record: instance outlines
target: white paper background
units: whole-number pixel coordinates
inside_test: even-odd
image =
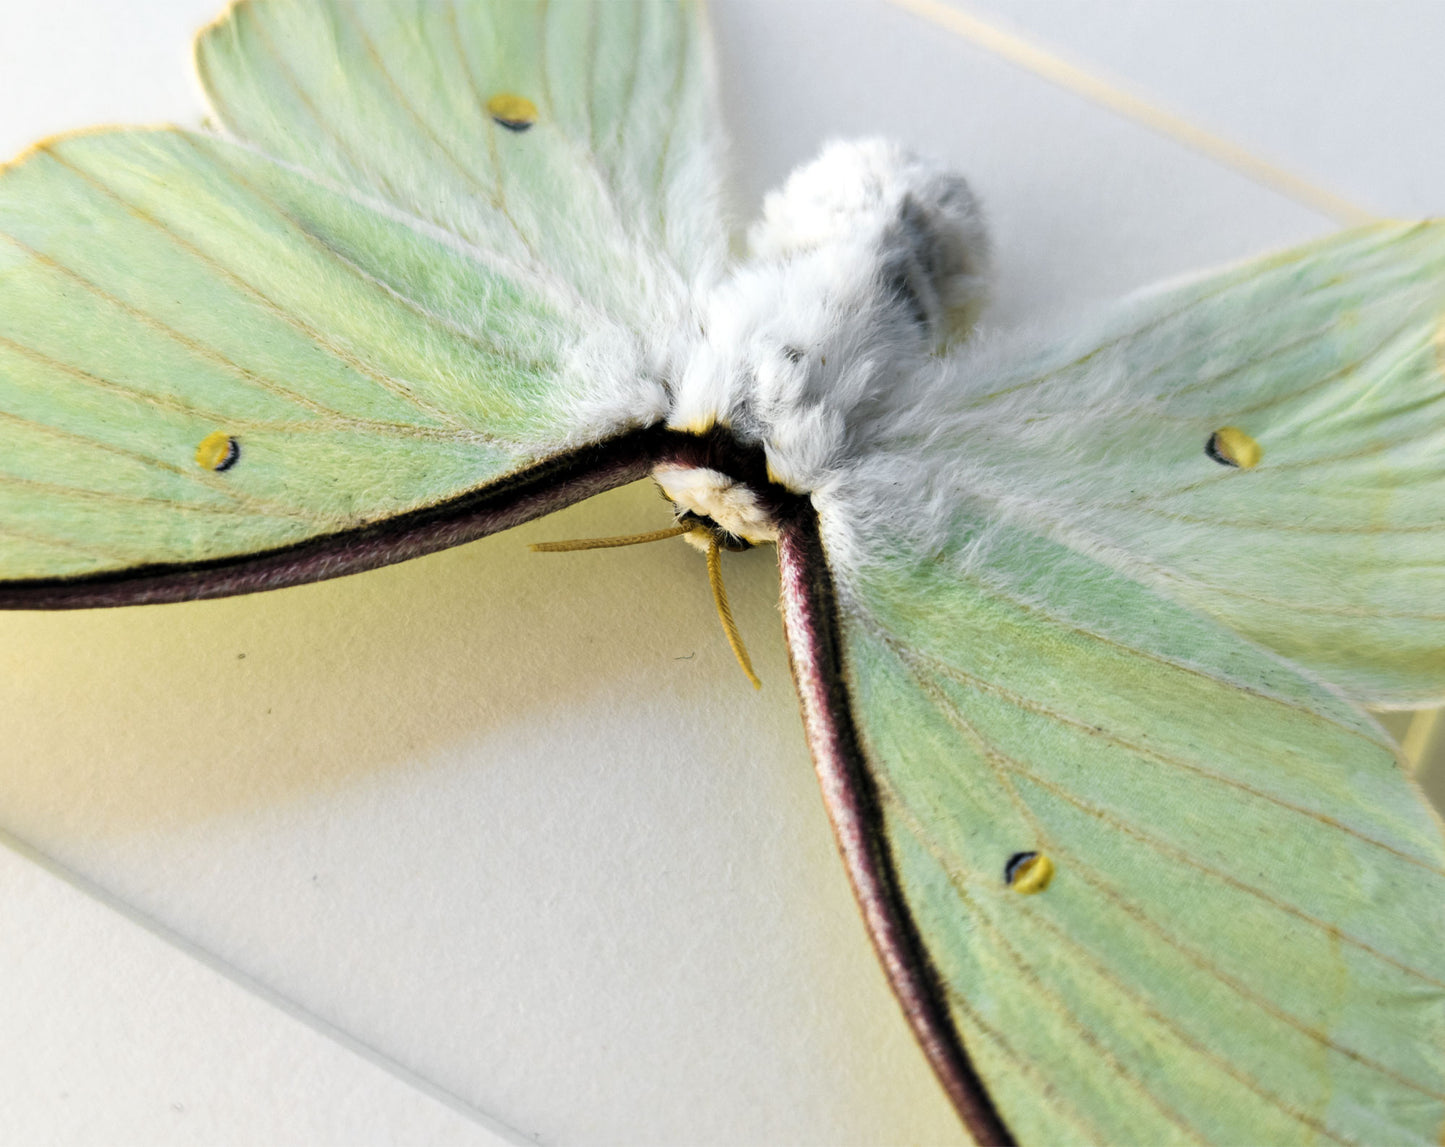
[[[485,1142],[468,1109],[547,1143],[950,1142],[962,1137],[878,971],[838,862],[801,736],[780,636],[772,553],[750,552],[726,563],[734,608],[766,688],[747,689],[716,626],[699,557],[681,543],[582,555],[531,555],[527,540],[624,532],[666,523],[657,494],[639,485],[511,534],[374,574],[244,599],[98,613],[0,616],[0,826],[293,1004],[454,1097],[423,1094],[14,855],[0,866],[0,1142]],[[885,3],[720,3],[713,8],[742,211],[831,135],[890,134],[947,158],[972,176],[989,209],[998,247],[997,321],[1048,323],[1152,280],[1330,231],[1330,219]],[[1413,216],[1445,207],[1445,164],[1438,145],[1443,9],[1429,4],[996,3],[974,8],[1121,80],[1142,94],[1377,212]],[[0,13],[0,153],[56,130],[103,121],[193,121],[201,109],[187,76],[185,43],[213,6],[200,0],[101,5],[70,0],[9,0]]]

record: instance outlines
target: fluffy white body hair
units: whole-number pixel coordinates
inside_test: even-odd
[[[742,441],[763,446],[773,479],[797,493],[818,493],[838,481],[860,458],[911,432],[921,411],[916,389],[932,356],[967,331],[984,298],[989,249],[981,211],[963,178],[886,141],[833,142],[765,199],[762,219],[749,231],[749,258],[699,300],[696,341],[682,349],[667,424],[697,433],[722,424]],[[767,540],[769,534],[757,528],[755,504],[739,487],[730,504],[727,484],[669,473],[658,477],[673,500],[751,541]]]

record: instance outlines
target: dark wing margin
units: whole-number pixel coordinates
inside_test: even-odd
[[[633,431],[548,458],[458,497],[369,524],[273,549],[195,563],[153,564],[95,575],[0,582],[0,609],[58,610],[175,602],[245,594],[345,576],[449,548],[516,526],[647,476],[671,436],[656,426]]]
[[[778,545],[785,630],[794,680],[799,694],[805,728],[827,808],[852,885],[880,959],[915,1034],[965,1126],[978,1144],[1010,1147],[1015,1143],[978,1075],[949,1014],[941,981],[929,960],[915,924],[907,908],[884,836],[882,807],[855,727],[845,674],[836,595],[821,538],[817,515],[810,502],[800,500],[780,519]]]

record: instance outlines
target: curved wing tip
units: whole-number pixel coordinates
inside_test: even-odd
[[[205,40],[224,26],[234,21],[238,12],[250,6],[253,0],[227,0],[221,11],[198,29],[192,40],[192,53],[198,54]]]
[[[199,28],[192,37],[189,58],[191,76],[211,115],[219,120],[219,112],[212,95],[213,86],[211,82],[206,58],[208,46],[223,28],[234,25],[241,9],[249,5],[250,0],[227,0],[226,4],[218,14]]]
[[[131,124],[119,123],[91,125],[59,131],[43,137],[27,145],[10,159],[0,163],[0,179],[44,154],[51,153],[61,146],[70,142],[96,136],[130,133],[169,133],[184,132],[188,130],[174,123],[160,122],[144,124]]]

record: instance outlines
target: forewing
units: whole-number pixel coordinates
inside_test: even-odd
[[[331,4],[239,2],[197,41],[198,66],[220,121],[240,142],[178,131],[112,131],[50,141],[7,170],[0,182],[0,572],[6,604],[108,603],[256,589],[391,561],[512,522],[520,502],[541,513],[537,475],[550,475],[576,495],[644,472],[648,443],[589,449],[659,421],[667,404],[662,376],[695,282],[718,273],[726,242],[716,211],[716,122],[705,28],[693,7],[624,3]],[[58,592],[81,580],[99,587],[97,594]]]
[[[1100,327],[1042,354],[957,359],[941,368],[951,405],[932,447],[934,458],[968,459],[964,494],[988,514],[1003,514],[1088,552],[1314,670],[1368,704],[1409,706],[1439,703],[1445,693],[1445,224],[1385,225],[1347,233],[1134,301]],[[1226,426],[1241,429],[1263,449],[1253,469],[1225,466],[1205,453],[1210,436]]]
[[[346,533],[458,498],[553,456],[650,421],[660,394],[640,371],[635,332],[589,318],[504,263],[332,190],[245,147],[181,131],[115,131],[68,138],[43,145],[0,177],[0,536],[0,581],[25,583],[224,559]],[[216,436],[234,441],[235,458],[197,451]]]
[[[821,547],[809,557],[806,520],[784,527],[781,546],[790,645],[826,795],[884,961],[943,1078],[980,1135],[991,1136],[987,1104],[966,1096],[975,1069],[1008,1129],[1023,1143],[1438,1143],[1445,1120],[1445,864],[1439,824],[1397,764],[1390,743],[1366,715],[1271,654],[1243,644],[1229,631],[1078,553],[1015,528],[958,515],[942,545],[920,546],[904,529],[857,532],[857,506],[821,498]],[[1033,851],[1049,857],[1055,873],[1043,891],[1021,892],[1005,879],[1010,858]],[[837,604],[809,614],[801,590],[827,560]]]
[[[668,0],[474,0],[374,3],[241,1],[197,40],[197,69],[216,115],[228,130],[284,161],[385,202],[389,207],[474,245],[529,265],[560,270],[589,305],[652,329],[676,292],[676,280],[715,275],[725,256],[726,237],[717,213],[720,136],[706,30],[696,5]]]

